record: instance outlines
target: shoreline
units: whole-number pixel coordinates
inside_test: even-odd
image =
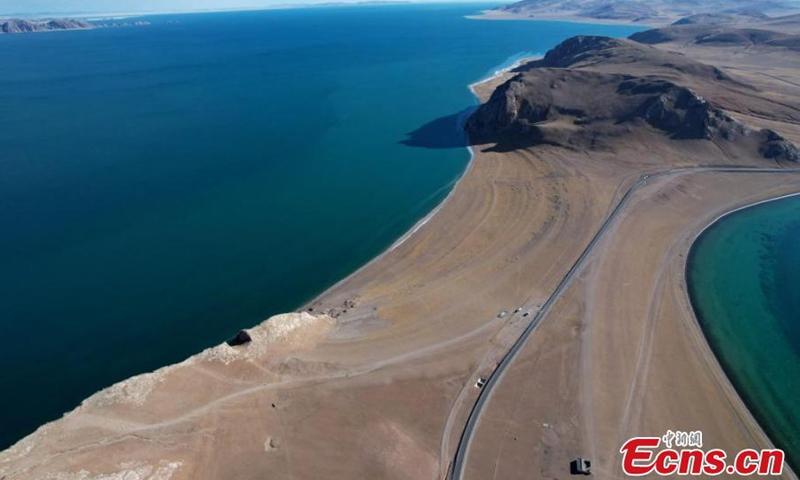
[[[446,197],[426,215],[418,221],[404,234],[393,243],[382,253],[378,256],[381,256],[394,250],[408,240],[415,233],[432,219],[441,209],[453,195],[462,180],[468,173],[472,165],[475,158],[475,153],[473,147],[468,144],[465,148],[469,151],[470,157],[466,167],[455,182]],[[540,59],[541,55],[540,56],[525,57],[515,61],[512,65],[498,69],[490,76],[486,78],[470,84],[467,87],[477,101],[480,106],[481,100],[476,88],[483,84],[497,80],[504,75],[526,63]],[[463,129],[470,115],[464,117],[459,128]]]
[[[446,196],[429,212],[417,221],[403,234],[394,241],[385,249],[360,267],[299,306],[295,311],[299,312],[307,311],[310,306],[318,302],[330,293],[351,279],[401,246],[428,223],[452,198],[457,189],[472,167],[475,159],[475,153],[472,146],[468,143],[466,147],[470,156],[464,169]],[[521,58],[509,66],[498,69],[490,76],[467,85],[467,89],[471,92],[477,102],[476,107],[483,103],[475,88],[486,83],[499,80],[504,75],[523,64],[540,59],[541,55]],[[468,116],[463,119],[464,123],[468,120]],[[460,128],[464,129],[462,124]]]
[[[774,448],[780,448],[769,434],[767,428],[758,420],[753,407],[746,401],[744,396],[732,381],[730,373],[725,369],[720,358],[714,348],[706,330],[700,320],[696,305],[689,287],[691,275],[690,268],[695,255],[698,242],[704,234],[730,216],[743,211],[763,205],[795,197],[800,197],[800,192],[795,192],[761,200],[734,208],[715,217],[693,236],[689,243],[689,247],[684,258],[683,275],[685,280],[683,289],[695,328],[701,333],[704,346],[708,353],[707,357],[712,359],[716,369],[722,373],[721,377],[725,382],[724,388],[728,390],[736,400],[741,410],[747,413],[749,421],[758,428],[760,432]],[[791,474],[797,475],[788,459],[788,454],[786,454],[785,465]],[[792,459],[794,464],[800,459]]]
[[[510,65],[497,70],[490,76],[472,83],[468,85],[468,89],[472,92],[473,96],[480,101],[480,97],[475,88],[479,86],[498,79],[503,75],[508,73],[524,64],[544,58],[544,55],[532,55],[534,56],[523,57],[515,61]],[[466,147],[470,149],[472,147]]]
[[[570,15],[559,15],[531,17],[507,13],[500,14],[496,13],[489,13],[493,10],[485,10],[478,14],[464,17],[473,20],[502,21],[524,21],[561,22],[579,24],[586,24],[616,26],[632,26],[646,28],[659,28],[670,24],[677,19],[661,22],[650,22],[644,23],[627,20],[620,20],[600,19],[589,17],[585,17]]]

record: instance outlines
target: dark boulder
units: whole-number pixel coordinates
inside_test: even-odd
[[[239,346],[248,343],[252,341],[252,339],[247,331],[241,330],[232,338],[228,339],[226,343],[230,346],[234,347],[235,346]]]

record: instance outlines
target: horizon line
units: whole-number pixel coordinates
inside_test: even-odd
[[[47,11],[22,13],[23,12],[10,13],[0,12],[0,20],[21,19],[38,19],[77,18],[89,20],[96,20],[118,18],[127,18],[145,16],[190,14],[260,11],[313,8],[320,7],[377,6],[386,6],[410,4],[493,4],[497,5],[509,3],[515,0],[498,0],[494,1],[480,0],[359,0],[348,1],[339,1],[306,2],[300,3],[282,3],[270,5],[243,7],[165,10],[102,11],[86,11],[64,12]]]

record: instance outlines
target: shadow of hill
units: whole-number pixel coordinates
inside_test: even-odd
[[[456,113],[442,117],[436,119],[423,125],[415,130],[407,134],[407,138],[400,141],[398,143],[411,147],[435,149],[446,149],[463,148],[469,146],[469,140],[467,135],[463,128],[467,118],[477,110],[478,106],[473,106]]]

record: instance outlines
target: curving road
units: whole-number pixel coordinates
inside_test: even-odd
[[[647,184],[650,179],[687,174],[711,172],[740,173],[776,173],[799,174],[800,169],[743,167],[685,167],[662,171],[643,176],[629,188],[602,224],[580,256],[542,306],[510,349],[504,356],[494,371],[490,374],[485,385],[479,392],[458,443],[449,476],[450,480],[460,480],[463,475],[473,434],[481,415],[494,387],[499,383],[506,368],[510,365],[540,322],[549,312],[570,284],[608,228],[636,191]]]

